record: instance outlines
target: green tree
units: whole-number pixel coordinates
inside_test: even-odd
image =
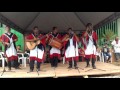
[[[102,35],[99,39],[99,42],[98,42],[100,46],[105,45],[103,44],[108,43],[109,46],[111,46],[111,42],[114,40],[117,35],[111,30],[105,30],[105,33],[102,33]]]

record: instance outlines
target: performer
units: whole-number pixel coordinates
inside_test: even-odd
[[[79,39],[76,34],[72,31],[72,28],[70,28],[69,27],[68,32],[64,37],[63,35],[63,40],[62,40],[64,43],[64,49],[65,53],[64,51],[65,59],[67,61],[69,61],[69,68],[68,66],[69,69],[72,68],[73,64],[74,64],[75,69],[78,69],[77,64],[78,58],[79,60],[78,46]]]
[[[50,57],[51,67],[57,67],[58,65],[58,59],[60,59],[61,55],[61,51],[57,48],[50,46]],[[58,28],[57,27],[53,27],[52,35],[51,33],[49,36],[49,37],[48,41],[53,38],[56,38],[61,39],[61,36],[58,32]]]
[[[97,43],[98,37],[96,33],[93,29],[93,27],[91,23],[88,23],[86,26],[86,31],[83,33],[82,37],[82,41],[84,46],[85,52],[85,57],[87,64],[86,68],[87,67],[91,66],[90,65],[89,62],[91,58],[92,60],[92,65],[93,69],[96,69],[95,62],[96,55],[95,57],[96,53]]]
[[[14,62],[14,65],[15,69],[19,69],[19,65],[18,60],[17,52],[15,43],[18,39],[16,35],[10,32],[11,31],[9,26],[6,26],[5,29],[6,33],[1,36],[1,39],[2,43],[5,47],[5,53],[4,51],[6,58],[7,56],[8,62],[8,70],[11,70],[11,62]]]
[[[114,50],[116,61],[120,61],[120,41],[118,36],[114,39],[116,40],[113,40],[111,44],[112,44]]]
[[[40,40],[38,40],[39,42],[35,47],[34,49],[30,50],[30,65],[29,63],[30,67],[30,72],[33,72],[34,68],[34,62],[37,61],[37,67],[36,67],[39,72],[40,70],[41,61],[42,63],[44,59],[45,45],[46,37]],[[40,34],[39,35],[39,30],[37,26],[36,25],[33,29],[33,32],[27,36],[26,37],[26,41],[29,42],[35,42],[36,44],[36,38],[40,38],[44,35]]]

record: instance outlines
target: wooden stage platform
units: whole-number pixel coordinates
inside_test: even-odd
[[[27,73],[29,71],[29,67],[27,64],[27,68],[23,68],[20,70],[16,70],[13,68],[12,67],[12,71],[16,71],[14,72],[4,72],[2,76],[1,76],[3,69],[4,68],[0,67],[0,78],[49,78],[49,77],[53,78],[66,77],[75,76],[73,77],[78,76],[84,76],[97,75],[95,76],[100,75],[104,75],[113,74],[120,73],[120,66],[116,66],[112,64],[99,62],[96,62],[97,69],[91,70],[89,70],[93,68],[89,67],[91,68],[85,68],[86,64],[85,62],[78,62],[79,70],[77,69],[73,69],[69,70],[67,69],[68,65],[69,64],[65,64],[59,63],[57,68],[53,69],[55,68],[51,68],[49,63],[45,63],[41,65],[41,70],[43,70],[39,72],[39,76],[36,70],[36,67],[34,71],[35,72]],[[8,70],[7,66],[6,69],[7,70]],[[82,70],[83,69],[85,70]]]

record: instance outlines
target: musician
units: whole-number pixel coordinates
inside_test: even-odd
[[[6,58],[7,56],[8,62],[8,70],[11,70],[11,62],[14,62],[14,65],[15,69],[19,69],[19,66],[17,52],[15,43],[18,39],[17,36],[15,34],[11,33],[10,27],[8,26],[6,26],[5,29],[6,33],[4,33],[1,37],[2,43],[5,47],[5,53],[4,51]]]
[[[93,29],[93,25],[90,23],[89,22],[86,26],[86,30],[83,34],[82,37],[82,41],[84,46],[85,52],[85,58],[87,65],[86,67],[89,67],[90,66],[89,61],[91,60],[92,61],[92,65],[93,69],[96,69],[95,62],[96,58],[95,60],[96,56],[94,55],[96,55],[97,43],[98,37],[96,33]]]
[[[113,47],[116,59],[116,61],[120,60],[120,41],[118,35],[112,43],[111,43]]]
[[[51,67],[57,67],[58,65],[58,60],[60,59],[61,55],[61,51],[59,49],[52,46],[50,46],[50,59]],[[52,34],[49,35],[49,37],[48,41],[53,38],[56,38],[61,39],[61,36],[58,32],[58,28],[57,27],[53,27]]]
[[[39,72],[40,70],[41,62],[43,62],[44,58],[45,45],[46,37],[40,40],[38,40],[39,42],[32,51],[31,49],[30,52],[30,72],[33,72],[34,68],[34,62],[37,61],[37,67],[36,67]],[[26,37],[26,41],[29,42],[35,42],[36,43],[37,42],[36,39],[41,37],[44,35],[40,34],[39,35],[39,30],[37,26],[36,25],[33,29],[33,32],[27,36]]]
[[[77,64],[78,59],[79,61],[78,47],[79,38],[77,36],[72,30],[72,28],[70,28],[69,27],[68,32],[64,37],[63,35],[63,40],[62,40],[64,43],[64,49],[65,53],[64,51],[65,59],[67,61],[69,61],[69,68],[68,66],[69,69],[72,68],[73,64],[74,64],[75,69],[78,69]],[[67,36],[69,37],[66,37]]]

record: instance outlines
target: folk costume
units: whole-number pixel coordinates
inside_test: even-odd
[[[39,44],[32,50],[30,50],[30,71],[33,71],[34,67],[34,62],[37,61],[37,67],[35,67],[39,70],[37,71],[40,71],[40,66],[42,61],[43,63],[44,58],[45,46],[46,38],[44,38],[39,41],[41,41],[40,44]],[[29,35],[25,38],[28,40],[33,40],[37,38],[40,38],[44,35],[41,34],[37,36],[36,37],[33,33]]]
[[[5,54],[8,60],[8,67],[10,71],[11,69],[11,62],[14,61],[14,67],[17,69],[19,66],[17,52],[15,42],[18,38],[17,37],[15,34],[11,33],[6,33],[1,36],[1,40],[3,43],[10,43],[10,46],[9,47],[5,44]]]
[[[78,43],[75,36],[70,36],[70,39],[68,41],[64,41],[64,50],[65,60],[68,61],[69,61],[69,68],[73,68],[72,67],[74,63],[74,67],[77,68],[77,62],[79,59],[78,47]],[[63,39],[65,36],[67,35],[63,36]]]
[[[84,32],[82,37],[82,42],[84,46],[85,52],[85,57],[87,64],[88,65],[85,67],[89,67],[90,66],[89,62],[91,58],[92,60],[92,66],[95,70],[96,66],[95,68],[95,62],[96,58],[95,60],[96,56],[96,52],[97,44],[98,37],[95,31],[92,31],[92,33],[90,36],[87,32],[86,38],[84,35],[86,32]]]
[[[50,50],[49,55],[50,57],[51,67],[57,67],[58,65],[58,60],[60,59],[61,55],[61,50],[60,50],[57,48],[50,46]],[[61,35],[57,33],[58,34],[53,34],[53,33],[49,35],[49,39],[47,40],[51,40],[53,38],[57,38],[61,40]]]

